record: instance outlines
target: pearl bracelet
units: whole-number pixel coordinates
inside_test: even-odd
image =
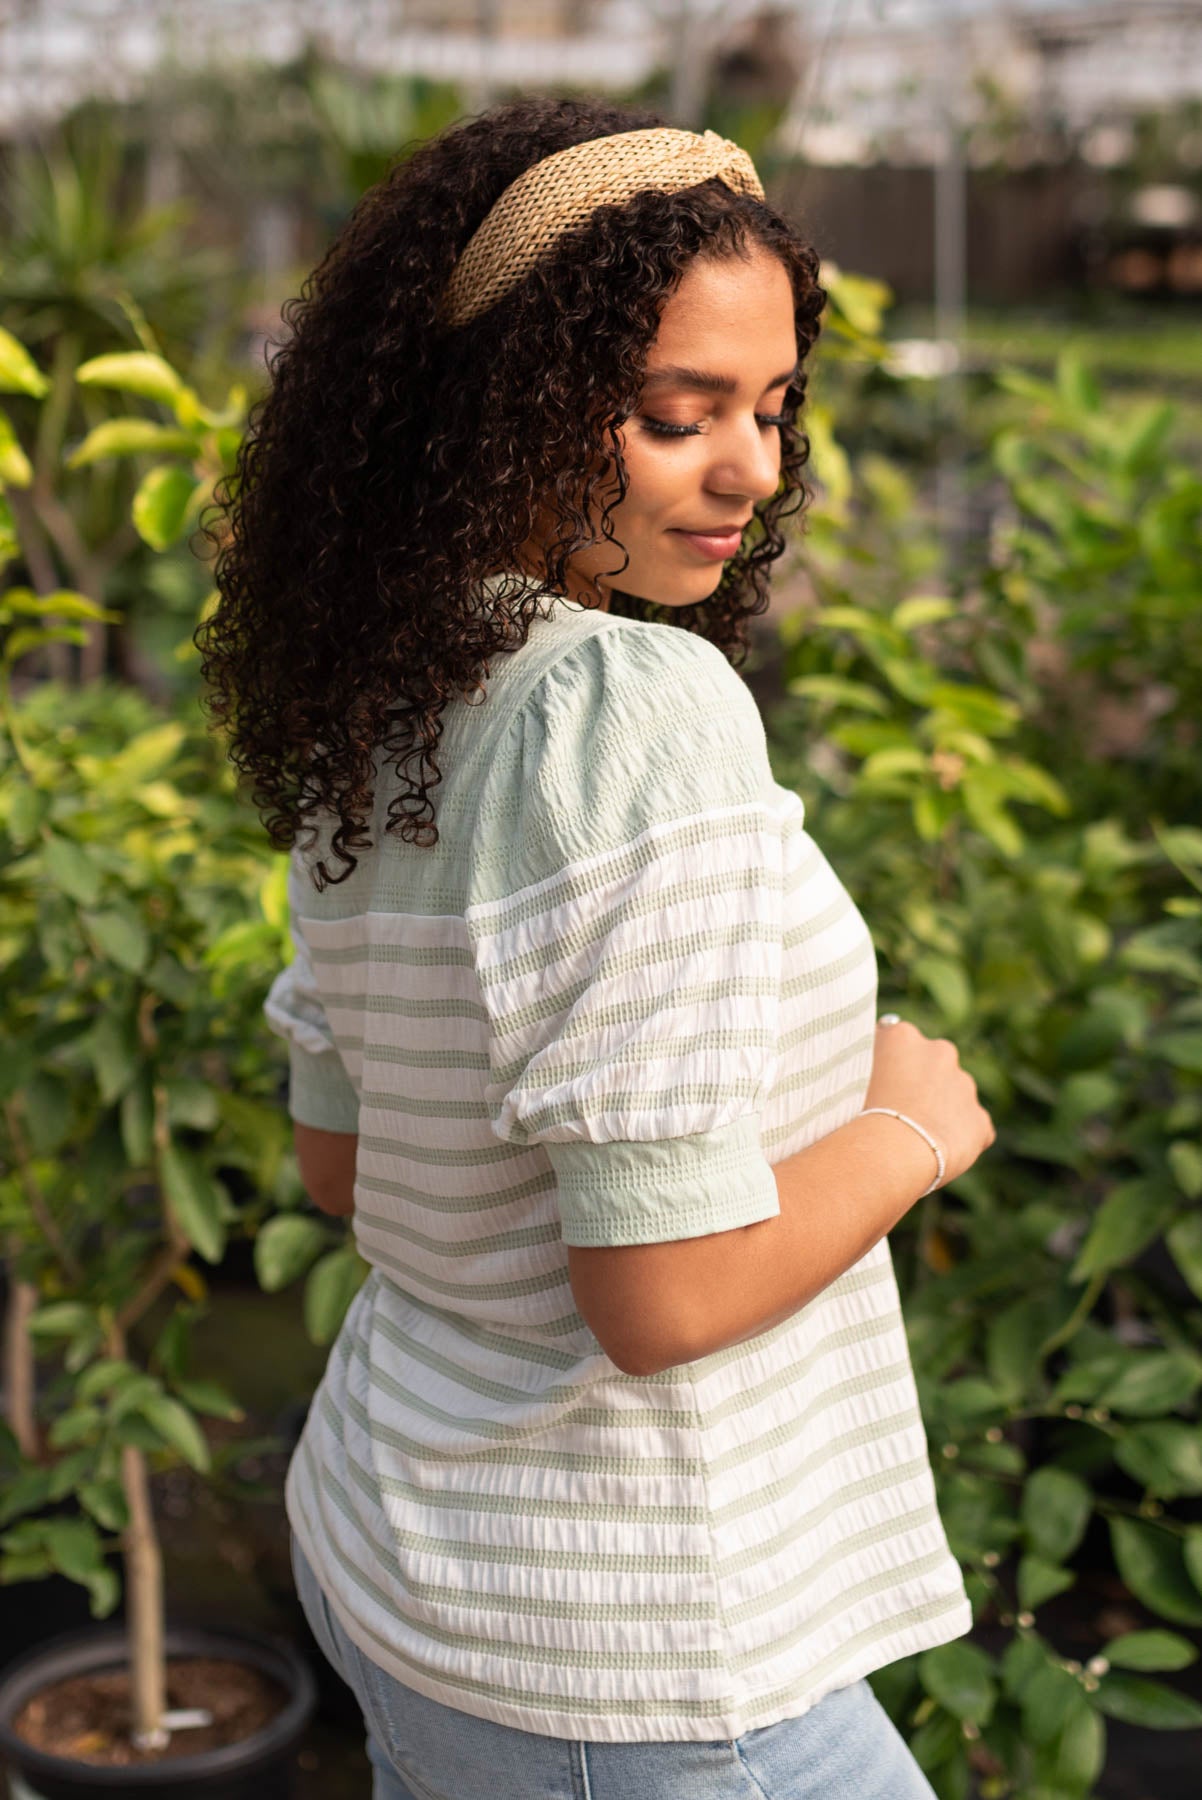
[[[866,1116],[872,1113],[880,1113],[901,1120],[921,1135],[935,1154],[937,1161],[937,1173],[935,1179],[919,1198],[925,1197],[941,1185],[945,1177],[946,1163],[944,1150],[934,1137],[917,1121],[901,1112],[891,1108],[878,1106],[862,1109],[860,1116]]]

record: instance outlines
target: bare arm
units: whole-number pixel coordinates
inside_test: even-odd
[[[626,1374],[650,1375],[763,1333],[794,1314],[861,1257],[896,1224],[934,1177],[935,1159],[918,1134],[893,1119],[875,1114],[857,1118],[774,1167],[781,1209],[778,1216],[729,1231],[660,1243],[604,1248],[568,1247],[569,1276],[579,1309],[608,1354]]]
[[[609,1248],[568,1248],[569,1276],[578,1308],[611,1359],[628,1374],[649,1376],[761,1334],[791,1317],[870,1250],[933,1183],[938,1166],[930,1146],[909,1126],[886,1115],[861,1113],[811,1146],[773,1166],[780,1208],[779,1215],[731,1230],[677,1240]],[[945,1184],[968,1170],[997,1135],[952,1042],[926,1039],[911,1023],[878,1026],[867,1105],[885,1105],[925,1122],[945,1148]]]
[[[307,1125],[294,1119],[294,1140],[302,1181],[307,1193],[319,1209],[333,1216],[350,1216],[354,1209],[353,1193],[358,1141],[358,1134],[331,1131]]]

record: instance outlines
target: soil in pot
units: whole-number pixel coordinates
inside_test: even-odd
[[[88,1763],[111,1766],[160,1762],[174,1757],[193,1756],[240,1742],[266,1727],[288,1702],[288,1694],[279,1683],[243,1662],[207,1657],[180,1657],[167,1660],[167,1706],[170,1711],[200,1709],[211,1715],[212,1723],[173,1730],[168,1745],[159,1749],[138,1750],[131,1742],[130,1676],[127,1668],[102,1669],[54,1682],[36,1693],[12,1719],[11,1730],[23,1740],[43,1752]]]

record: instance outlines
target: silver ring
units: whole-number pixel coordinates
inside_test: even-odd
[[[895,1013],[888,1013],[880,1016],[878,1023],[882,1025],[893,1025],[902,1022],[900,1016]]]

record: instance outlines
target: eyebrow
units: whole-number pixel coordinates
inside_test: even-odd
[[[679,365],[664,365],[648,373],[645,378],[644,387],[675,385],[687,387],[707,393],[730,394],[737,392],[737,382],[733,377]],[[792,382],[797,373],[797,364],[765,383],[765,390]]]

